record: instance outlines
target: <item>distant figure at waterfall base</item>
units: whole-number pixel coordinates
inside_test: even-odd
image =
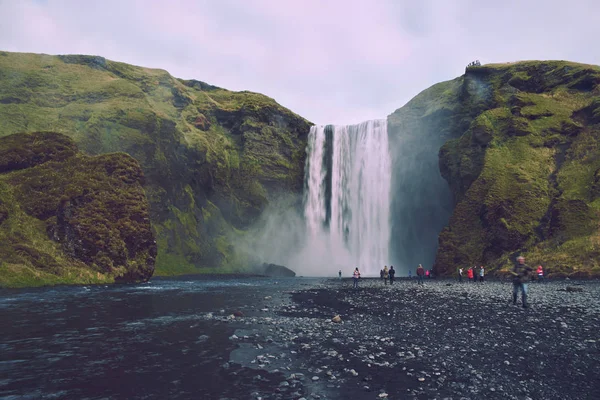
[[[419,266],[417,268],[416,272],[418,279],[418,284],[423,284],[423,280],[425,273],[425,271],[422,265],[420,263]]]
[[[389,274],[390,284],[391,285],[392,285],[394,281],[395,273],[396,272],[393,266],[390,266]]]
[[[358,267],[356,267],[353,273],[353,288],[358,288],[358,282],[360,278],[360,273]]]

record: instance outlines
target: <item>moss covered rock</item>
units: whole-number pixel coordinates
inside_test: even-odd
[[[144,177],[137,160],[123,153],[89,156],[78,152],[75,143],[68,137],[57,133],[46,132],[29,134],[15,134],[0,138],[0,246],[0,286],[29,286],[62,283],[93,283],[119,281],[136,281],[148,279],[153,274],[157,249],[149,218],[148,205],[142,185]]]
[[[157,236],[159,251],[156,272],[160,274],[190,273],[229,269],[244,266],[243,256],[233,251],[236,238],[254,221],[278,191],[302,193],[306,142],[310,123],[264,95],[248,92],[232,92],[195,80],[179,80],[164,71],[114,62],[101,57],[77,55],[55,56],[4,52],[0,59],[0,135],[22,132],[49,131],[68,134],[82,150],[92,154],[126,152],[138,161],[145,175],[145,188],[150,204],[151,221]],[[65,208],[74,207],[73,203],[65,203]]]
[[[531,264],[543,264],[551,275],[600,275],[600,233],[598,228],[600,205],[598,198],[598,172],[600,168],[600,115],[598,99],[600,95],[600,67],[559,61],[553,62],[530,61],[468,68],[465,75],[452,83],[453,114],[446,118],[444,134],[450,138],[441,148],[439,154],[441,174],[448,181],[454,198],[455,206],[448,225],[441,233],[434,268],[438,274],[452,275],[458,266],[486,264],[493,271],[501,273],[509,268],[517,254],[524,254]]]

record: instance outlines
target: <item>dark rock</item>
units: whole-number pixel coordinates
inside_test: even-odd
[[[275,264],[270,264],[264,263],[255,269],[257,273],[272,277],[295,277],[296,273],[284,266],[279,265]]]
[[[581,287],[575,286],[567,286],[566,288],[566,292],[582,292],[585,290]]]

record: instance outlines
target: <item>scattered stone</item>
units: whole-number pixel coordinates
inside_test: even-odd
[[[342,321],[341,317],[338,315],[337,315],[332,318],[332,322],[337,323],[341,323]]]
[[[567,292],[582,292],[585,290],[581,287],[575,286],[567,286],[566,289]]]

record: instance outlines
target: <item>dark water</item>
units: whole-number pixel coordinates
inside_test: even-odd
[[[0,290],[0,399],[91,399],[136,398],[158,399],[177,398],[218,398],[231,383],[230,377],[219,367],[229,360],[230,352],[236,347],[228,337],[235,331],[232,324],[205,317],[209,312],[225,316],[236,310],[242,310],[247,317],[261,312],[254,306],[264,295],[282,295],[303,280],[275,280],[256,278],[242,279],[158,280],[142,285],[126,285],[50,288],[22,290]]]

